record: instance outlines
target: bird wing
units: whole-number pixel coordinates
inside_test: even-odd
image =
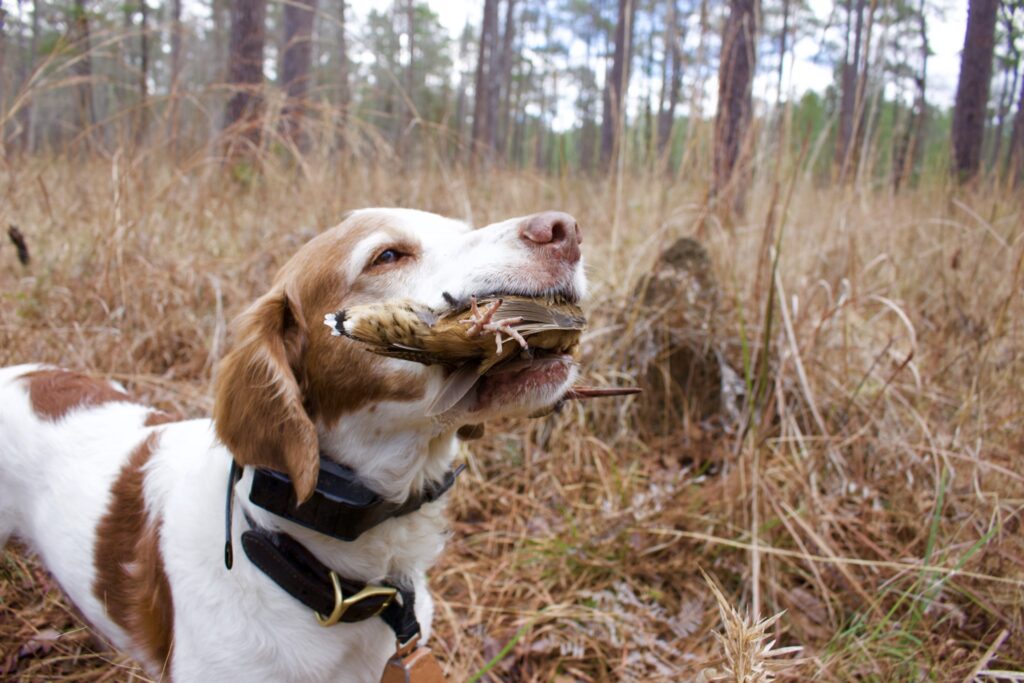
[[[427,416],[432,417],[446,412],[459,403],[472,389],[480,375],[475,363],[470,362],[464,364],[450,374],[446,379],[436,398],[427,409]]]
[[[397,344],[392,344],[383,347],[377,346],[368,346],[367,350],[379,355],[409,361],[415,362],[426,365],[452,365],[451,359],[444,356],[424,349]]]
[[[552,305],[544,300],[522,299],[507,299],[496,312],[494,317],[498,320],[513,318],[521,318],[522,322],[515,325],[516,330],[525,335],[548,330],[583,330],[586,325],[586,321],[580,310],[575,307]]]

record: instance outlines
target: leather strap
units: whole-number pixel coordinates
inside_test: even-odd
[[[293,484],[287,474],[263,468],[256,468],[249,494],[250,502],[288,520],[339,540],[352,541],[386,520],[410,514],[420,509],[423,505],[436,501],[450,489],[465,465],[449,471],[438,481],[428,483],[421,491],[413,492],[405,501],[398,503],[388,501],[366,486],[352,469],[321,456],[317,486],[310,498],[300,504],[296,498]]]
[[[250,522],[251,529],[242,533],[242,547],[249,560],[290,595],[322,617],[332,614],[338,606],[338,595],[335,590],[335,580],[344,598],[353,598],[368,588],[368,584],[338,576],[322,563],[300,543],[285,533],[259,528]],[[400,644],[410,643],[421,631],[414,610],[415,591],[402,587],[382,584],[376,587],[393,589],[394,595],[385,608],[379,609],[386,599],[378,594],[368,596],[345,609],[338,620],[345,623],[361,622],[378,616],[391,628]]]

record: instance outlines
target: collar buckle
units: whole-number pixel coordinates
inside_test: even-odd
[[[393,587],[373,585],[367,585],[352,596],[345,598],[338,575],[332,570],[329,575],[334,592],[334,607],[331,613],[325,617],[321,613],[314,611],[318,624],[323,627],[329,627],[338,623],[352,609],[358,611],[356,618],[350,621],[359,621],[377,616],[393,602],[398,591]],[[361,604],[368,601],[367,605]]]

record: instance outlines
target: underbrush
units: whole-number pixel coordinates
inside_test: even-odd
[[[0,225],[16,224],[27,239],[32,262],[22,267],[9,246],[0,247],[0,365],[42,360],[115,378],[144,400],[189,417],[209,414],[211,375],[228,342],[228,324],[300,244],[353,208],[376,205],[410,206],[468,219],[477,225],[550,208],[567,210],[580,220],[591,284],[582,373],[590,384],[633,384],[630,356],[650,319],[634,292],[661,250],[681,235],[696,235],[708,249],[719,292],[717,340],[744,386],[736,418],[717,422],[691,415],[653,436],[641,423],[635,399],[573,404],[548,419],[488,425],[487,436],[464,449],[468,470],[451,496],[452,539],[431,579],[437,602],[433,645],[452,680],[625,681],[735,680],[729,638],[803,650],[760,662],[786,680],[1015,680],[1010,671],[1024,669],[1024,536],[1021,532],[1024,392],[1024,202],[1009,193],[930,186],[903,193],[827,189],[796,179],[754,186],[744,218],[722,223],[706,210],[699,188],[644,175],[610,181],[427,167],[411,170],[347,159],[309,161],[297,169],[270,160],[257,172],[233,177],[211,163],[116,155],[107,160],[22,159],[3,168]],[[76,620],[45,573],[13,547],[0,566],[0,670],[17,680],[145,680],[140,671],[103,648]],[[723,613],[701,570],[716,580],[739,614]],[[757,641],[753,621],[785,611]],[[744,633],[741,615],[755,616]]]

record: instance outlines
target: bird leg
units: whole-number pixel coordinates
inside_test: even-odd
[[[471,308],[469,317],[458,321],[462,324],[468,324],[467,336],[473,337],[485,331],[494,333],[497,353],[501,354],[503,346],[502,332],[519,343],[524,350],[528,349],[527,340],[513,327],[523,321],[522,317],[510,318],[494,321],[493,317],[503,303],[501,299],[496,300],[490,307],[483,311],[479,310],[475,296],[470,299]]]
[[[470,324],[467,332],[467,336],[474,337],[484,330],[486,325],[490,324],[494,315],[503,303],[501,299],[496,300],[490,308],[485,311],[481,312],[477,304],[475,296],[470,296],[470,303],[471,308],[469,317],[458,321],[461,324]]]

